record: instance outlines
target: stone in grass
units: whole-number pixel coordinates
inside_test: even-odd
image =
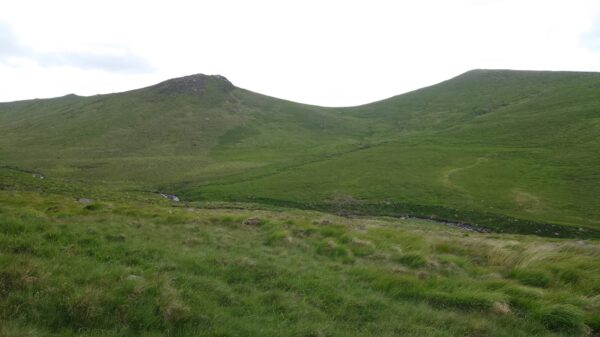
[[[80,203],[85,204],[89,204],[93,202],[93,200],[88,198],[79,198],[77,201]]]
[[[247,218],[249,219],[245,219],[243,222],[244,225],[253,226],[260,226],[262,222],[259,218]]]
[[[130,281],[138,281],[143,279],[144,278],[138,275],[132,274],[129,275],[125,278]]]
[[[163,193],[160,193],[160,195],[164,198],[172,201],[179,202],[180,200],[180,198],[175,195]]]
[[[512,312],[510,307],[509,304],[502,302],[494,302],[492,305],[491,309],[493,313],[497,314],[502,316],[510,314]]]

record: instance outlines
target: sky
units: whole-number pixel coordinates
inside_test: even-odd
[[[0,6],[0,101],[53,97],[69,94],[90,95],[123,91],[151,85],[170,78],[199,73],[223,75],[237,86],[272,96],[304,103],[328,106],[348,106],[368,103],[439,82],[472,69],[482,68],[507,69],[600,71],[600,0],[539,1],[533,0],[457,0],[453,1],[313,0],[291,1],[281,0],[147,1],[66,1],[3,0]]]

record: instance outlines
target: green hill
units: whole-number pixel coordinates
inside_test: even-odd
[[[343,212],[418,216],[481,224],[501,230],[571,236],[600,229],[600,121],[600,74],[595,73],[474,70],[439,84],[363,106],[344,108],[326,108],[295,103],[261,95],[233,86],[225,77],[198,75],[169,80],[153,86],[122,93],[84,97],[74,96],[0,104],[0,155],[3,165],[41,172],[56,179],[103,184],[122,190],[135,189],[169,191],[190,200],[248,201]],[[542,224],[566,225],[571,227],[549,227]]]
[[[252,167],[256,167],[291,158],[329,151],[338,145],[350,142],[364,124],[351,118],[342,118],[334,111],[275,99],[237,88],[221,76],[194,75],[164,82],[147,88],[122,93],[89,97],[66,96],[61,98],[0,104],[0,126],[2,134],[2,155],[7,163],[43,171],[49,175],[72,178],[76,177],[95,180],[132,181],[153,186],[158,183],[181,181],[183,177],[205,178],[221,175],[227,172],[243,172]],[[215,152],[243,141],[251,150],[250,159],[215,157]]]
[[[285,101],[238,88],[221,76],[197,75],[174,79],[134,91],[88,97],[71,96],[0,104],[0,337],[245,336],[397,336],[584,337],[600,335],[600,74],[586,73],[475,70],[430,87],[358,107],[326,108]],[[183,201],[165,199],[155,192],[177,194]]]

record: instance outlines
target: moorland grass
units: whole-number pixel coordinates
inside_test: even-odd
[[[262,210],[237,204],[235,209],[203,208],[198,204],[175,203],[132,193],[127,198],[111,192],[98,193],[91,209],[70,194],[79,188],[65,186],[63,194],[38,191],[23,182],[32,177],[24,173],[0,194],[0,336],[398,336],[582,336],[598,332],[600,245],[597,240],[554,239],[520,235],[472,233],[426,220],[382,218],[343,218],[324,213],[281,208]]]

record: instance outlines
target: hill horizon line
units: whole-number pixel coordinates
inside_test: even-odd
[[[156,83],[141,87],[118,92],[101,93],[90,95],[79,95],[74,93],[70,93],[60,96],[24,99],[9,101],[0,101],[0,104],[7,104],[34,101],[44,101],[69,97],[79,97],[84,98],[105,96],[122,94],[166,85],[170,83],[175,83],[188,80],[191,83],[204,79],[211,79],[224,82],[226,85],[284,101],[310,106],[324,108],[352,108],[359,107],[383,101],[399,96],[417,91],[458,78],[467,74],[492,72],[501,73],[549,73],[588,74],[600,74],[600,72],[592,71],[554,70],[533,70],[519,69],[497,68],[475,68],[463,72],[455,76],[450,77],[444,80],[411,90],[376,100],[354,105],[339,105],[333,106],[308,103],[296,101],[267,94],[254,91],[250,89],[238,87],[230,81],[226,76],[219,74],[212,74],[198,73],[170,78]]]

